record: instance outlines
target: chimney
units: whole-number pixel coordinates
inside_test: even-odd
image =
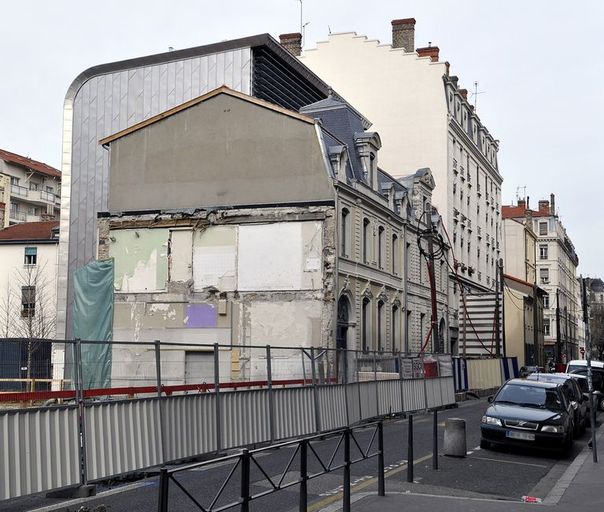
[[[302,35],[299,33],[289,33],[285,34],[280,34],[280,44],[294,56],[300,56],[302,48]]]
[[[4,228],[5,214],[5,203],[1,202],[0,203],[0,230]]]
[[[401,19],[392,20],[392,48],[404,48],[406,52],[411,52],[415,49],[414,40],[414,29],[416,21],[414,18],[407,18]]]
[[[459,89],[459,92],[464,99],[464,100],[468,100],[467,99],[468,92],[467,89]]]
[[[526,199],[526,205],[527,209],[530,209],[530,196],[527,196]]]
[[[525,199],[518,199],[518,207],[523,207],[521,208],[526,209],[526,203]]]
[[[439,48],[436,46],[429,46],[427,47],[419,48],[416,50],[420,58],[421,57],[430,57],[432,62],[438,62],[439,56]]]
[[[538,212],[541,214],[550,214],[550,204],[548,200],[540,200],[538,203]]]
[[[555,196],[552,192],[552,194],[550,194],[550,211],[551,215],[556,215],[555,202]]]

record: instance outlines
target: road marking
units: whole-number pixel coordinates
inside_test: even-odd
[[[308,512],[317,512],[331,504],[342,499],[342,490],[340,485],[337,489],[337,493],[324,498],[306,507]],[[408,464],[404,461],[401,461],[397,467],[389,471],[385,471],[385,478],[388,478],[397,474],[406,469]],[[357,484],[354,489],[355,493],[364,489],[377,482],[377,477],[371,477],[371,478],[363,481]],[[414,466],[433,458],[431,453],[413,461]],[[351,495],[353,490],[351,489]]]
[[[497,459],[482,457],[474,456],[473,459],[498,462],[510,464],[522,465],[527,466],[543,468],[548,468],[549,466],[548,465],[544,465],[515,461],[511,461],[507,460]]]

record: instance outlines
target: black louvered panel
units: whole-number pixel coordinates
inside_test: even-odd
[[[252,89],[252,95],[291,110],[298,111],[301,107],[327,98],[327,91],[322,92],[299,73],[285,62],[264,47],[253,48]]]

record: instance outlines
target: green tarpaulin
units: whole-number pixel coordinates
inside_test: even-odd
[[[73,330],[75,338],[83,341],[81,345],[82,361],[82,376],[85,389],[111,387],[111,346],[107,344],[87,344],[84,340],[107,341],[112,339],[113,320],[114,268],[114,261],[110,260],[94,261],[83,267],[76,270],[74,277],[74,289]]]

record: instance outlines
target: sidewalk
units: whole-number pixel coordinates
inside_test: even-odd
[[[498,500],[402,492],[387,492],[386,497],[380,497],[373,493],[359,493],[352,496],[352,510],[366,512],[427,512],[512,512],[518,510],[524,511],[531,507],[546,507],[553,512],[575,512],[579,510],[604,510],[604,424],[596,431],[598,455],[598,463],[594,464],[591,449],[587,447],[579,454],[540,504],[509,500]],[[328,507],[321,512],[335,512],[341,510],[341,505]]]

